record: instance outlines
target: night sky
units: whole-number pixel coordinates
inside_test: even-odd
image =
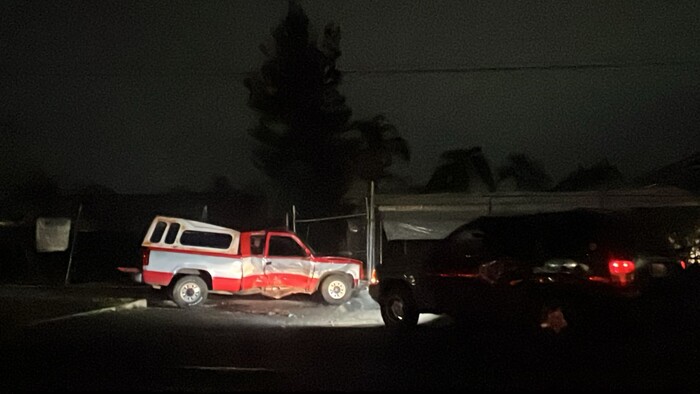
[[[317,33],[331,20],[339,24],[342,34],[339,67],[345,74],[341,89],[357,120],[383,113],[411,146],[413,159],[392,169],[417,184],[425,184],[444,150],[481,146],[494,169],[512,152],[523,152],[542,162],[548,172],[558,181],[579,165],[590,166],[606,158],[629,177],[689,156],[700,149],[700,1],[683,1],[432,1],[306,1],[300,1]],[[265,59],[257,47],[272,40],[270,32],[286,14],[287,2],[282,0],[196,1],[5,1],[0,6],[0,127],[3,182],[14,181],[33,171],[41,171],[64,187],[98,183],[122,193],[160,193],[179,186],[197,190],[208,187],[216,176],[226,175],[235,187],[252,188],[268,180],[252,166],[250,128],[257,118],[246,105],[248,93],[242,82],[247,72],[257,70]]]

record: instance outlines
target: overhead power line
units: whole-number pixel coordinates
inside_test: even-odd
[[[339,66],[339,71],[344,74],[355,75],[365,75],[374,74],[385,75],[408,74],[451,74],[494,72],[506,72],[548,70],[575,70],[598,69],[618,69],[664,67],[700,67],[700,61],[671,61],[669,62],[645,62],[611,63],[563,64],[500,65],[496,66],[473,66],[438,68],[386,68],[364,69],[344,69]],[[31,76],[63,76],[86,77],[107,77],[156,76],[160,75],[165,76],[246,76],[256,72],[258,70],[240,71],[211,71],[199,69],[186,70],[162,69],[147,69],[138,71],[116,72],[88,72],[68,70],[48,71],[32,71],[23,66],[12,66],[5,64],[0,66],[0,73],[12,75]],[[50,64],[50,68],[59,68]]]
[[[410,74],[433,73],[467,73],[490,72],[529,71],[530,70],[567,70],[590,69],[613,69],[636,68],[659,67],[678,67],[685,66],[696,67],[700,66],[700,61],[679,61],[677,62],[646,62],[624,63],[598,63],[580,64],[524,65],[502,66],[480,66],[466,67],[444,68],[415,68],[393,69],[363,70],[340,70],[345,74]]]

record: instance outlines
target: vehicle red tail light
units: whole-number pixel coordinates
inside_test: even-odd
[[[634,280],[634,276],[635,266],[634,262],[630,260],[625,260],[613,259],[609,261],[608,266],[613,282],[613,283],[617,283],[623,286]]]
[[[146,248],[142,248],[142,262],[143,266],[147,266],[149,263],[150,249]]]
[[[610,273],[613,275],[626,275],[632,273],[635,269],[635,265],[633,261],[629,260],[618,260],[614,259],[610,260],[608,265]]]

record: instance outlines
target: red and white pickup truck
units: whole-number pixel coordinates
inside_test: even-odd
[[[205,301],[209,292],[220,294],[259,294],[278,299],[294,293],[312,294],[318,292],[328,304],[342,304],[350,298],[364,276],[362,261],[343,257],[319,256],[294,233],[288,231],[266,230],[241,232],[228,228],[180,218],[157,216],[152,222],[142,243],[142,268],[139,280],[157,289],[164,288],[177,305],[184,307],[199,305]]]

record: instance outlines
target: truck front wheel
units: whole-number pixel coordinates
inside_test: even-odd
[[[171,296],[174,302],[181,308],[185,308],[203,304],[207,298],[208,292],[207,285],[201,277],[193,275],[189,275],[181,278],[171,287]]]
[[[386,326],[390,328],[398,328],[402,329],[415,327],[418,324],[419,314],[412,296],[409,290],[399,287],[391,287],[385,296],[381,298],[380,309],[382,318]]]
[[[333,305],[338,305],[343,303],[350,298],[352,290],[352,285],[350,279],[345,275],[339,275],[335,274],[329,276],[323,280],[320,290],[323,298],[326,303]]]

